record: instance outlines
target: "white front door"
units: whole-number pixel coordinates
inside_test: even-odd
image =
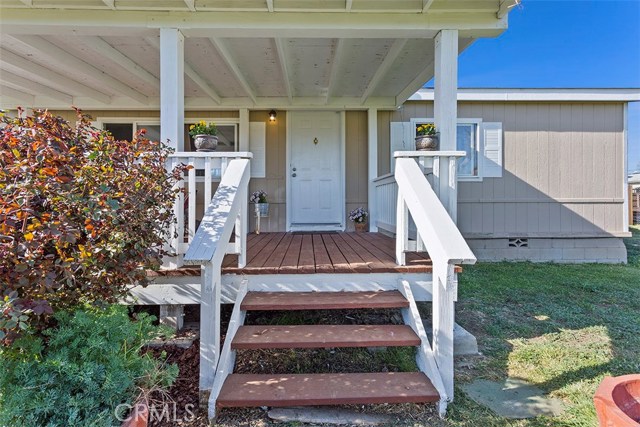
[[[290,200],[290,230],[342,230],[344,219],[343,172],[341,130],[341,114],[337,112],[308,112],[297,111],[289,113],[290,127],[290,162],[289,166]]]

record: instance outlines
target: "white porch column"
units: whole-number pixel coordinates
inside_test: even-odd
[[[377,221],[377,205],[375,184],[373,180],[378,177],[378,127],[377,108],[369,108],[368,111],[368,199],[369,221],[369,232],[378,232]]]
[[[440,150],[455,151],[457,147],[457,93],[458,53],[458,30],[440,30],[435,39],[435,66],[434,105],[434,117],[436,128],[440,135]],[[451,165],[454,169],[446,165],[440,164],[439,189],[435,189],[438,194],[442,195],[441,200],[448,207],[450,202],[457,206],[457,200],[449,201],[448,197],[454,197],[456,186],[455,164]],[[457,222],[455,209],[447,208],[454,222]]]
[[[435,39],[435,67],[434,106],[434,116],[436,128],[440,134],[440,150],[456,150],[457,110],[457,100],[458,48],[458,30],[441,30],[437,35]]]
[[[170,141],[169,145],[177,151],[184,151],[184,38],[181,32],[175,28],[160,28],[160,90],[161,106],[160,110],[161,118],[161,138],[162,142]]]

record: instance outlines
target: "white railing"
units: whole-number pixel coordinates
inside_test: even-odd
[[[453,359],[454,301],[458,298],[455,277],[455,264],[472,264],[476,262],[476,258],[464,239],[451,216],[426,178],[421,167],[411,156],[396,156],[395,178],[397,183],[398,192],[396,208],[396,258],[399,265],[406,265],[405,252],[409,250],[409,224],[410,214],[413,219],[417,230],[419,243],[423,245],[432,260],[432,301],[433,331],[432,350],[446,395],[441,397],[445,402],[453,399],[454,370]],[[455,155],[447,156],[454,159],[449,170],[449,186],[455,190]],[[434,167],[437,162],[434,155]],[[448,202],[451,209],[451,197]],[[440,193],[442,197],[442,185]]]
[[[226,171],[230,162],[234,159],[252,159],[252,154],[248,152],[180,152],[169,155],[169,162],[168,166],[171,170],[181,163],[192,167],[187,173],[186,180],[179,181],[177,186],[184,191],[186,185],[186,191],[180,192],[174,204],[174,214],[177,220],[175,225],[170,231],[170,250],[174,256],[167,258],[165,263],[167,268],[177,268],[183,264],[182,259],[194,237],[197,229],[198,205],[202,213],[204,207],[208,207],[212,199],[213,186],[220,182]],[[197,191],[198,184],[202,185],[203,193]],[[229,253],[238,253],[232,246]]]
[[[377,219],[376,224],[379,229],[393,233],[395,232],[396,214],[397,186],[394,174],[390,173],[379,177],[373,180],[375,186],[376,196],[376,203]]]
[[[248,201],[248,186],[250,178],[250,160],[246,158],[229,160],[218,187],[209,204],[201,223],[192,240],[184,257],[184,264],[202,265],[200,306],[201,310],[200,331],[200,375],[199,379],[200,391],[204,398],[212,389],[220,352],[220,314],[221,292],[221,267],[224,256],[228,253],[229,242],[235,227],[235,246],[239,259],[238,263],[241,268],[246,264],[246,248]]]
[[[457,173],[456,166],[458,158],[464,157],[466,153],[462,151],[398,151],[394,153],[394,158],[412,158],[416,160],[432,187],[438,198],[447,210],[454,222],[457,222]],[[396,213],[397,187],[394,174],[390,173],[374,179],[376,191],[377,228],[394,233],[396,226]],[[410,218],[410,231],[415,234],[415,226]]]

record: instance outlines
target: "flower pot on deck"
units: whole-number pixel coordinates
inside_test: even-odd
[[[601,383],[594,396],[594,403],[598,417],[600,427],[636,427],[640,426],[640,374],[635,374],[616,377],[606,377]]]
[[[367,223],[363,222],[356,222],[355,225],[355,231],[358,232],[366,232],[368,227],[367,228]]]

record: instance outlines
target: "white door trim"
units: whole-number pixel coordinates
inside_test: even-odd
[[[346,226],[346,174],[345,170],[346,164],[346,115],[344,110],[338,111],[339,115],[339,133],[340,137],[339,146],[340,161],[341,165],[340,170],[340,189],[339,202],[343,212],[340,227],[323,225],[311,226],[304,226],[303,228],[293,227],[291,223],[292,215],[291,168],[291,150],[292,112],[298,112],[302,110],[286,110],[286,162],[285,167],[286,181],[286,231],[344,231]],[[314,112],[314,110],[305,110],[309,112]],[[322,113],[328,110],[321,110]]]

